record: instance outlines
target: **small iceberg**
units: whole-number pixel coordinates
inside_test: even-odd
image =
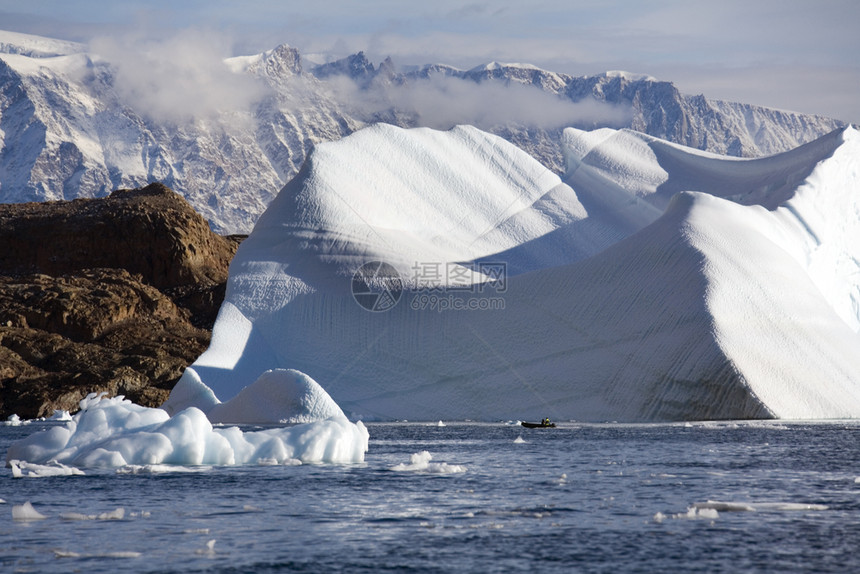
[[[230,465],[247,464],[348,463],[362,462],[368,447],[369,434],[362,422],[352,423],[342,414],[325,407],[318,412],[333,415],[327,418],[290,426],[245,432],[237,427],[216,428],[199,408],[190,407],[170,416],[166,410],[140,406],[121,397],[106,398],[102,395],[91,394],[80,403],[81,409],[69,422],[34,434],[11,445],[6,456],[7,465],[22,472],[31,469],[37,474],[75,474],[76,469],[90,467],[123,467],[131,465]]]

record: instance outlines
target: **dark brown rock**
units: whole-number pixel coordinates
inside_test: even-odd
[[[211,232],[207,222],[180,196],[165,186],[157,183],[140,189],[116,191],[106,198],[40,203],[10,204],[0,205],[0,271],[7,275],[42,273],[55,276],[98,267],[126,269],[133,274],[140,274],[145,282],[159,289],[193,285],[215,285],[226,281],[227,268],[236,248],[235,242]]]
[[[106,392],[111,396],[121,394],[143,405],[156,406],[162,403],[186,366],[208,347],[211,327],[223,297],[228,266],[241,238],[225,238],[212,233],[205,221],[180,196],[162,185],[154,184],[138,190],[118,191],[105,198],[34,204],[0,205],[0,417],[5,418],[14,413],[26,418],[52,415],[53,409],[76,410],[78,402],[90,392]]]

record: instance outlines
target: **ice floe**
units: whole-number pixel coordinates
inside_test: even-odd
[[[431,474],[455,474],[467,472],[467,468],[461,465],[450,464],[443,462],[431,462],[433,456],[427,451],[420,451],[422,452],[411,454],[409,463],[401,463],[394,466],[389,470],[400,472],[421,472]]]
[[[165,410],[142,407],[120,397],[108,398],[93,393],[81,402],[81,409],[69,422],[33,434],[11,445],[6,454],[7,465],[20,475],[76,474],[81,467],[125,467],[131,465],[154,468],[160,465],[226,465],[245,464],[350,463],[363,461],[368,444],[368,433],[362,422],[352,423],[342,415],[303,424],[245,431],[237,427],[215,428],[201,410],[192,407],[177,413],[171,418]]]

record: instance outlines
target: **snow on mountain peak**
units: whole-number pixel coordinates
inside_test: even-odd
[[[516,63],[502,63],[495,61],[475,67],[470,71],[490,71],[501,70],[509,68],[544,71],[536,66],[530,64]]]
[[[647,82],[656,82],[660,80],[648,74],[640,74],[619,70],[611,70],[606,72],[602,75],[607,78],[620,78],[630,82],[646,81]]]
[[[42,58],[66,55],[84,52],[86,49],[85,45],[79,43],[48,38],[40,36],[0,30],[0,54],[16,54],[36,58]]]

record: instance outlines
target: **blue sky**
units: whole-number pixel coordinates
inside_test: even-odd
[[[0,28],[82,41],[105,36],[132,36],[151,40],[186,33],[191,29],[217,33],[232,55],[260,52],[286,42],[307,53],[341,56],[363,49],[375,63],[389,55],[399,64],[445,63],[465,68],[492,61],[531,63],[551,70],[578,75],[621,69],[671,80],[684,92],[830,116],[860,124],[860,3],[856,0],[728,0],[701,2],[694,0],[602,0],[457,2],[442,0],[420,6],[416,3],[390,0],[293,2],[280,0],[202,1],[133,0],[124,2],[89,0],[0,0]]]

